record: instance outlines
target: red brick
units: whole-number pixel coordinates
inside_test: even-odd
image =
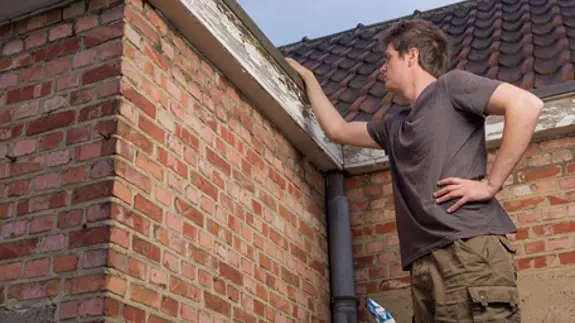
[[[30,256],[36,252],[36,247],[38,243],[38,238],[31,238],[30,239],[20,240],[11,242],[7,242],[0,244],[0,261]]]
[[[69,232],[69,249],[78,248],[100,244],[105,243],[110,241],[110,227],[106,226],[98,227],[84,229],[76,231]]]
[[[148,217],[158,222],[163,223],[163,213],[162,209],[141,195],[139,194],[135,196],[134,206],[136,210],[138,210]]]
[[[202,293],[200,289],[192,284],[185,281],[174,276],[170,276],[169,287],[170,285],[170,292],[177,295],[181,296],[196,302],[200,302]]]
[[[44,236],[39,238],[37,251],[41,253],[53,251],[57,251],[66,248],[67,244],[66,243],[66,236],[63,234],[56,234],[58,235]]]
[[[84,35],[84,43],[87,49],[108,41],[112,39],[118,38],[123,35],[124,26],[124,22],[118,22],[109,25],[96,27],[90,30]]]
[[[96,274],[87,276],[73,277],[67,278],[64,283],[64,293],[67,295],[73,295],[86,293],[93,292],[106,291],[106,274]]]
[[[67,55],[74,53],[80,49],[81,45],[81,38],[75,37],[50,45],[42,50],[35,53],[34,58],[35,62],[47,61],[51,60],[55,58]]]
[[[231,305],[225,300],[215,295],[205,291],[203,295],[206,308],[213,311],[217,312],[224,316],[229,317],[231,316]]]
[[[143,310],[127,305],[126,305],[123,310],[123,318],[127,321],[131,323],[145,322],[146,318],[146,312]]]
[[[545,245],[545,241],[535,241],[537,242],[526,243],[525,249],[527,254],[533,253],[537,253],[544,252],[546,249]]]
[[[24,267],[24,272],[23,277],[26,278],[38,277],[48,275],[50,268],[50,258],[41,258],[43,259],[32,260],[27,262]]]
[[[7,42],[3,45],[1,54],[4,56],[10,56],[21,52],[24,48],[23,42],[20,39],[17,39]]]
[[[82,317],[91,316],[98,316],[104,314],[105,302],[105,298],[99,298],[95,299],[82,300],[79,304],[78,309],[78,315]]]
[[[559,234],[575,232],[575,222],[566,222],[562,223],[559,223],[553,224],[553,231],[555,234]]]
[[[159,127],[153,122],[147,118],[142,116],[139,117],[138,124],[139,128],[149,135],[150,136],[157,141],[161,143],[164,143],[165,137],[165,131]]]
[[[114,21],[121,20],[124,16],[125,4],[121,4],[123,5],[115,6],[102,12],[101,17],[102,23],[106,24]]]
[[[72,210],[60,212],[58,216],[58,228],[73,228],[79,226],[82,222],[83,210],[79,209],[75,209],[77,210]]]
[[[128,84],[123,83],[121,87],[121,92],[125,97],[136,105],[141,110],[152,118],[156,118],[156,108],[154,104]]]
[[[116,139],[110,140],[103,140],[87,144],[82,145],[77,147],[75,151],[75,160],[79,162],[104,156],[112,155],[115,151],[115,147]]]
[[[138,303],[148,306],[152,308],[159,309],[161,306],[161,296],[157,292],[142,286],[134,284],[131,284],[130,288],[131,292],[130,299]]]
[[[562,171],[560,166],[549,166],[543,167],[535,168],[518,173],[518,178],[520,182],[533,181],[545,178],[552,177],[560,175]]]
[[[34,212],[43,210],[56,209],[62,207],[66,205],[67,195],[67,191],[51,193],[45,195],[35,196],[30,199],[29,206],[29,211]]]
[[[48,77],[52,77],[63,73],[69,70],[70,68],[70,60],[69,58],[65,58],[63,59],[51,61],[46,64],[45,71],[45,76]]]
[[[194,223],[200,227],[204,227],[204,217],[202,213],[194,207],[193,206],[178,198],[176,198],[176,210],[183,216],[194,222]]]
[[[22,275],[22,263],[20,262],[16,262],[12,263],[0,265],[0,281],[8,281],[17,279],[21,277]]]
[[[54,272],[58,273],[63,272],[67,272],[75,270],[77,267],[78,260],[78,256],[76,255],[64,255],[60,256],[56,256],[54,259]]]
[[[49,173],[42,175],[37,176],[34,180],[34,190],[36,191],[40,191],[56,187],[58,186],[59,178],[59,174],[55,172],[53,173]]]
[[[112,196],[113,181],[108,180],[106,181],[88,184],[77,188],[72,191],[72,198],[71,203],[76,204],[84,202],[91,200]]]
[[[7,196],[10,197],[20,196],[29,194],[31,190],[31,180],[29,179],[25,179],[27,180],[14,181],[8,184],[7,187],[8,189]]]
[[[159,36],[152,26],[148,23],[147,19],[145,19],[136,11],[130,6],[126,7],[125,15],[127,20],[130,24],[141,32],[143,36],[147,37],[150,41],[151,44],[155,44],[159,43]]]
[[[35,66],[30,68],[29,68],[21,72],[21,79],[22,83],[27,83],[39,80],[42,78],[43,71],[43,67],[41,66]]]
[[[44,117],[39,118],[29,122],[26,127],[26,135],[30,136],[42,133],[56,129],[65,127],[70,125],[74,122],[76,115],[75,111],[70,110],[68,111],[64,111],[59,113],[55,113]]]
[[[513,212],[525,209],[531,209],[537,207],[537,206],[545,201],[545,199],[541,197],[535,197],[531,198],[527,198],[519,200],[512,201],[508,201],[503,203],[504,208],[509,212]]]
[[[16,221],[5,223],[2,227],[2,236],[3,238],[7,238],[9,239],[18,237],[23,235],[26,233],[26,229],[28,222],[27,220],[19,220],[21,221]]]
[[[144,154],[140,153],[138,153],[136,157],[136,165],[142,169],[148,172],[157,179],[161,181],[163,181],[164,177],[164,169],[159,165],[150,159]]]
[[[76,22],[76,32],[79,33],[97,26],[98,24],[98,16],[96,15],[87,15],[85,16],[79,17]]]
[[[575,252],[569,252],[565,253],[559,254],[559,259],[561,264],[563,265],[574,264],[575,262]]]
[[[158,148],[158,161],[172,170],[183,178],[187,178],[187,166],[181,161],[176,158],[171,154],[169,154],[166,150]]]
[[[99,103],[94,105],[88,106],[80,110],[78,117],[78,122],[88,121],[102,118],[103,117],[112,115],[117,112],[117,105],[120,103],[117,101],[112,101],[110,102]]]
[[[102,65],[86,70],[82,75],[82,84],[85,85],[97,82],[113,77],[121,75],[120,62],[114,62]]]
[[[67,164],[72,161],[72,156],[71,158],[70,150],[66,149],[66,150],[52,152],[46,155],[46,164],[48,167],[52,167],[59,166]]]
[[[142,150],[146,153],[151,155],[153,152],[153,143],[149,139],[142,135],[137,131],[125,123],[119,120],[118,125],[118,135],[125,139],[127,141],[133,143],[137,147]]]
[[[97,57],[97,53],[96,49],[89,49],[76,53],[74,56],[72,60],[72,66],[74,69],[85,66],[89,65],[95,62]]]
[[[85,142],[90,140],[92,131],[90,126],[80,126],[82,127],[77,127],[68,129],[66,133],[66,143],[67,145],[77,143]]]
[[[60,280],[48,280],[50,281],[31,282],[18,285],[13,285],[9,288],[8,293],[8,299],[25,300],[40,299],[40,298],[57,296],[59,294],[60,286]]]
[[[145,192],[149,194],[151,191],[151,182],[150,178],[139,172],[126,163],[122,162],[117,162],[116,167],[116,174],[130,183],[136,186],[141,189]]]
[[[56,81],[56,91],[59,92],[72,88],[76,87],[80,85],[80,74],[76,73],[60,76]],[[72,93],[70,100],[71,105],[74,105],[87,102],[91,100],[93,92],[92,88],[78,90]]]
[[[25,40],[25,46],[26,50],[46,44],[47,34],[46,30],[42,30],[29,34]]]
[[[25,87],[8,91],[5,103],[8,104],[20,102],[43,97],[48,96],[51,92],[52,86],[52,82],[48,81],[43,83],[34,85],[30,85]]]
[[[562,250],[575,248],[575,237],[571,236],[566,236],[558,238],[553,238],[548,241],[550,251],[551,250]]]
[[[135,252],[140,254],[144,256],[149,259],[159,263],[161,258],[161,252],[160,248],[151,243],[144,240],[134,235],[132,247]]]
[[[49,231],[53,229],[54,228],[55,220],[55,216],[51,214],[46,215],[37,217],[30,221],[29,226],[29,233],[31,234]]]
[[[107,262],[108,250],[109,249],[97,249],[95,250],[91,250],[84,252],[83,261],[83,268],[92,268],[101,267],[105,266]]]
[[[12,87],[17,85],[18,83],[18,74],[14,73],[9,73],[11,74],[6,74],[0,75],[0,89],[4,89]]]
[[[198,138],[192,134],[186,129],[177,124],[176,127],[176,136],[183,141],[183,143],[197,150],[200,148],[200,142]]]
[[[62,132],[58,132],[54,133],[48,134],[39,138],[39,150],[42,151],[51,150],[56,148],[59,146],[63,139],[64,135]]]
[[[87,167],[83,166],[79,166],[81,167],[69,168],[67,169],[62,172],[61,179],[61,184],[64,185],[72,184],[82,182],[86,179],[88,171]]]

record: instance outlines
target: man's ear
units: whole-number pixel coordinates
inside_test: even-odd
[[[415,47],[411,47],[408,52],[408,62],[409,66],[412,66],[418,63],[419,52],[417,48]]]

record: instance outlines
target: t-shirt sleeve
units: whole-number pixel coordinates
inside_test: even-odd
[[[484,117],[488,115],[485,110],[492,94],[495,90],[502,82],[500,81],[477,75],[467,71],[459,70],[452,70],[448,78],[448,88],[451,95],[451,100],[454,107],[459,111],[470,113],[479,117]]]
[[[367,122],[367,129],[369,134],[373,140],[377,142],[381,148],[387,150],[387,144],[389,139],[387,134],[389,133],[388,128],[390,123],[393,118],[389,119],[383,120],[371,120]]]

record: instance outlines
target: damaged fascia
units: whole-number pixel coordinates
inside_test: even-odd
[[[342,146],[331,142],[322,131],[305,99],[302,82],[280,54],[279,50],[272,45],[234,0],[147,0],[154,7],[192,43],[197,50],[214,64],[284,135],[297,149],[322,171],[342,169],[343,163]]]

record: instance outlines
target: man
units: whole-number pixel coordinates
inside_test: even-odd
[[[402,94],[409,101],[411,109],[386,120],[346,122],[328,100],[312,72],[290,58],[289,63],[301,76],[305,83],[309,99],[322,128],[330,139],[337,143],[385,150],[389,157],[393,183],[397,225],[403,269],[410,271],[415,322],[520,322],[519,297],[513,260],[514,250],[505,236],[517,229],[495,197],[528,145],[543,107],[542,101],[532,94],[510,84],[482,77],[460,70],[445,72],[448,65],[447,40],[439,28],[423,20],[397,22],[382,37],[386,61],[380,69],[389,91]],[[489,172],[487,170],[484,124],[485,117],[490,114],[505,116],[505,125],[500,150]]]

